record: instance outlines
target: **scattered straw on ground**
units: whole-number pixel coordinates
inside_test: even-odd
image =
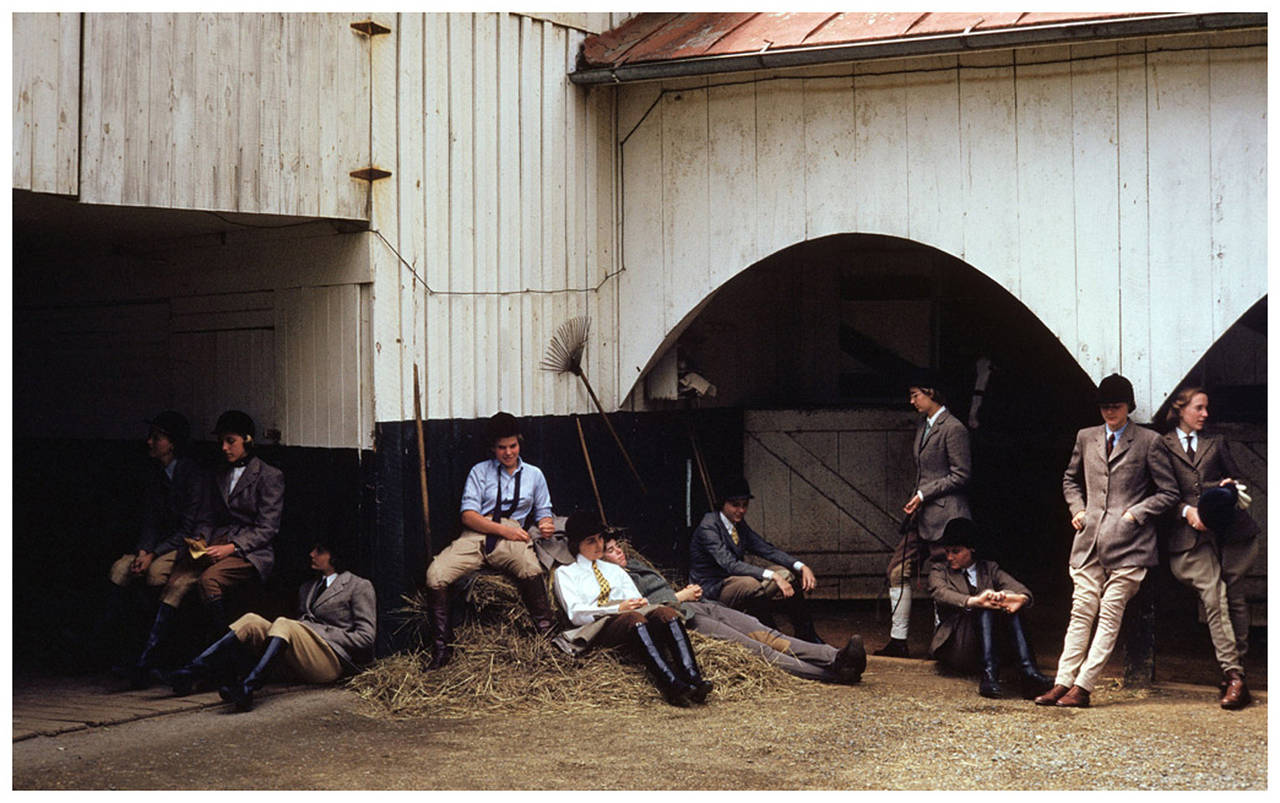
[[[373,707],[376,716],[464,718],[483,713],[572,710],[609,707],[615,715],[635,714],[652,705],[666,705],[641,666],[623,661],[617,650],[597,649],[577,657],[567,655],[545,638],[537,636],[513,583],[499,575],[481,574],[467,593],[470,620],[456,630],[454,656],[446,667],[428,672],[422,668],[422,653],[397,654],[383,659],[351,680],[348,686]],[[716,685],[707,703],[756,699],[783,700],[807,690],[812,685],[788,674],[736,644],[689,633],[701,672]],[[408,627],[417,627],[426,617],[425,601],[415,596],[402,611]]]

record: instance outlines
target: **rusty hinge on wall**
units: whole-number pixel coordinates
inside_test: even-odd
[[[369,19],[363,21],[351,23],[349,27],[369,37],[390,33],[391,29]]]
[[[372,182],[381,179],[391,176],[391,172],[371,166],[353,171],[348,174],[352,177]]]

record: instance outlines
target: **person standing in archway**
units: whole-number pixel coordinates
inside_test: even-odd
[[[1190,387],[1176,394],[1166,420],[1173,427],[1160,441],[1169,455],[1180,497],[1167,541],[1171,573],[1181,582],[1195,590],[1204,606],[1206,623],[1223,676],[1220,706],[1231,711],[1245,707],[1252,700],[1244,679],[1243,660],[1248,648],[1249,611],[1243,582],[1259,551],[1257,523],[1237,505],[1240,472],[1223,438],[1202,433],[1208,414],[1209,398],[1202,388]]]
[[[914,378],[908,389],[908,402],[924,417],[916,431],[913,446],[916,469],[916,490],[902,507],[907,516],[902,537],[892,554],[887,571],[891,609],[890,641],[874,654],[889,657],[909,657],[908,638],[912,596],[911,584],[914,578],[929,576],[929,567],[943,560],[945,553],[939,543],[947,523],[953,518],[971,518],[967,490],[972,472],[969,432],[963,423],[946,409],[944,396],[935,377],[927,371]]]
[[[1155,520],[1177,501],[1177,483],[1167,454],[1154,431],[1135,424],[1128,417],[1135,407],[1133,384],[1117,373],[1100,381],[1097,398],[1103,425],[1080,429],[1063,481],[1063,491],[1075,533],[1069,559],[1069,572],[1074,585],[1072,607],[1054,687],[1034,700],[1036,704],[1063,707],[1089,707],[1090,695],[1116,643],[1126,605],[1137,592],[1149,568],[1157,564]]]

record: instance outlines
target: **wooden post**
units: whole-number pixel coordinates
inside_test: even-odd
[[[428,560],[432,554],[432,550],[427,483],[426,462],[424,439],[424,427],[422,413],[418,366],[415,362],[413,368],[414,403],[420,486],[425,540]]]
[[[595,475],[585,439],[579,416],[574,416],[580,441],[590,480],[597,504],[601,522],[605,527],[609,527],[605,514]]]
[[[1155,648],[1155,595],[1152,578],[1148,576],[1127,606],[1120,636],[1124,646],[1124,687],[1143,689],[1150,687],[1154,680]]]

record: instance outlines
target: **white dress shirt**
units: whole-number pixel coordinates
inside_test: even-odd
[[[625,570],[618,566],[602,559],[595,561],[596,566],[605,578],[610,587],[607,605],[601,605],[597,602],[601,589],[592,567],[592,562],[579,554],[574,564],[557,567],[555,585],[563,608],[572,624],[579,626],[588,624],[598,617],[618,613],[618,603],[628,599],[636,599],[642,596]]]

